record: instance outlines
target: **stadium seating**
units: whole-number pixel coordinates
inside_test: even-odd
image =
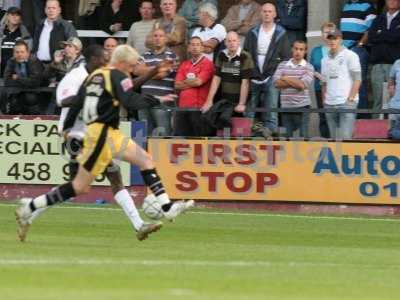
[[[250,137],[251,135],[251,131],[252,121],[250,118],[234,117],[231,120],[231,127],[229,132],[227,133],[232,137]],[[222,137],[220,136],[224,136],[224,130],[218,130],[217,132],[217,136]]]
[[[382,119],[384,120],[380,120],[370,119],[372,120],[364,119],[356,120],[354,127],[353,136],[354,139],[388,139],[388,133],[390,125],[388,120]]]

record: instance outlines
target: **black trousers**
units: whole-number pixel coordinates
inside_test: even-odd
[[[174,124],[174,136],[185,136],[192,137],[207,136],[208,134],[206,125],[202,117],[202,113],[199,111],[190,112],[182,111],[177,111],[175,115]]]
[[[9,94],[6,92],[1,94],[1,100],[0,109],[3,114],[13,114],[32,115],[36,115],[41,114],[41,110],[39,104],[39,95],[35,93],[29,93],[23,92],[16,94]]]

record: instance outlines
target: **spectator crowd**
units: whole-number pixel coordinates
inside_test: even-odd
[[[164,104],[143,110],[120,112],[124,118],[146,121],[149,135],[175,136],[214,136],[219,129],[232,126],[232,118],[246,118],[251,121],[252,135],[265,137],[278,136],[283,131],[285,136],[309,138],[310,110],[315,95],[317,108],[329,108],[328,112],[319,114],[319,131],[323,138],[351,139],[357,116],[356,112],[344,112],[340,109],[370,108],[379,109],[386,107],[385,94],[392,99],[386,104],[389,108],[400,109],[400,28],[400,0],[384,0],[385,8],[380,14],[375,4],[368,0],[346,0],[343,5],[339,24],[328,22],[321,25],[322,44],[309,50],[306,38],[308,0],[278,0],[262,3],[251,0],[239,0],[222,15],[218,10],[218,2],[214,0],[184,0],[179,9],[176,0],[160,0],[160,16],[156,18],[157,6],[150,0],[144,0],[135,6],[136,1],[122,0],[79,0],[79,28],[103,30],[111,36],[102,41],[95,37],[80,39],[73,23],[63,18],[59,0],[29,0],[12,1],[0,0],[1,13],[0,30],[0,74],[4,85],[0,93],[0,111],[4,114],[58,114],[60,110],[56,104],[53,88],[72,70],[85,65],[82,49],[90,43],[102,43],[108,59],[119,44],[125,43],[136,49],[143,56],[132,74],[132,80],[142,94],[149,94],[173,104],[172,108]],[[391,135],[400,138],[400,115],[393,115]],[[113,34],[120,31],[128,31],[127,39],[115,38]],[[280,113],[270,110],[280,107],[299,111]]]

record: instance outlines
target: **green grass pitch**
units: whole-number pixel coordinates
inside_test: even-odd
[[[23,244],[16,240],[14,214],[15,205],[0,204],[0,300],[71,300],[194,299],[220,300],[297,299],[313,300],[318,299],[400,299],[400,220],[390,219],[291,216],[285,215],[226,213],[202,210],[182,216],[174,223],[165,225],[162,230],[143,242],[137,241],[133,231],[123,213],[115,207],[100,209],[72,206],[51,209],[32,226],[27,242]]]

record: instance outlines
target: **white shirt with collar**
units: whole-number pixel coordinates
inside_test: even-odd
[[[51,61],[52,59],[50,51],[50,38],[51,30],[52,32],[54,26],[54,22],[50,21],[49,22],[47,18],[44,22],[44,25],[41,33],[40,36],[37,54],[37,58],[41,61]]]
[[[387,29],[390,29],[391,23],[396,16],[398,15],[399,11],[397,11],[393,14],[391,14],[388,12],[386,13],[387,23]]]
[[[322,59],[321,66],[321,75],[323,76],[326,86],[325,104],[332,105],[336,105],[345,104],[347,101],[354,81],[352,77],[352,73],[361,73],[361,67],[358,55],[354,52],[344,47],[334,56],[330,54]],[[357,94],[354,100],[358,103],[359,95]]]
[[[287,66],[292,68],[296,68],[298,66],[305,67],[307,65],[307,61],[304,59],[303,59],[299,62],[301,63],[295,64],[293,59],[291,59],[287,62]]]
[[[192,36],[193,37],[198,37],[204,42],[213,39],[217,40],[219,44],[220,43],[224,40],[227,34],[225,27],[223,25],[214,23],[215,24],[210,27],[198,27],[193,31]],[[206,56],[209,60],[213,61],[214,57],[214,53],[207,53]]]
[[[224,49],[223,52],[229,60],[229,61],[236,57],[240,57],[242,49],[240,48],[242,47],[239,47],[235,54],[232,56],[229,55],[229,53],[228,49]]]

